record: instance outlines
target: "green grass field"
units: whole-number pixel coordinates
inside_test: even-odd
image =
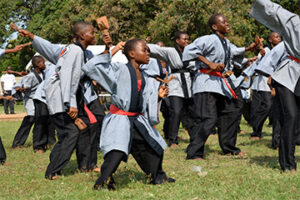
[[[25,148],[13,150],[10,148],[14,136],[21,122],[17,121],[14,122],[0,122],[1,136],[6,149],[8,158],[6,164],[0,167],[0,199],[191,199],[300,199],[300,182],[299,171],[293,174],[287,173],[282,173],[278,161],[278,152],[270,148],[271,142],[271,128],[265,125],[262,141],[250,141],[249,136],[252,129],[242,121],[242,127],[247,133],[243,135],[239,135],[237,146],[248,153],[248,158],[242,159],[231,156],[222,155],[218,142],[217,136],[211,136],[206,147],[206,161],[189,161],[185,160],[185,149],[188,143],[188,135],[180,128],[180,135],[183,139],[180,143],[179,148],[173,149],[166,149],[165,153],[163,166],[168,175],[176,179],[176,183],[153,186],[149,184],[144,175],[131,156],[128,163],[122,163],[120,167],[114,176],[117,183],[117,191],[93,191],[92,187],[99,174],[95,173],[78,173],[75,153],[72,157],[71,160],[63,172],[64,176],[58,180],[52,181],[44,179],[44,173],[48,163],[49,151],[43,154],[35,154],[32,149],[32,134],[27,142]],[[200,174],[192,170],[196,166],[201,166],[204,173]],[[297,146],[296,153],[296,160],[300,160],[299,148]],[[103,161],[103,157],[99,152],[99,166]],[[161,130],[161,123],[157,130]]]

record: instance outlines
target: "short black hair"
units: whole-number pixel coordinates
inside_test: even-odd
[[[155,39],[154,44],[163,43],[163,44],[165,43],[161,40],[156,40]]]
[[[38,56],[34,56],[32,59],[32,63],[33,67],[36,67],[37,66],[37,62],[41,61],[39,60],[43,60],[45,59],[41,56],[39,54]]]
[[[130,51],[134,50],[137,43],[140,42],[145,42],[141,39],[131,39],[127,41],[124,46],[124,53],[128,60],[129,60],[130,56],[129,58],[129,51]]]
[[[177,39],[180,39],[181,35],[189,35],[185,32],[181,31],[176,31],[174,34],[174,41],[176,42]]]
[[[269,33],[268,36],[268,40],[271,39],[272,36],[278,32],[276,32],[273,31]]]
[[[93,25],[89,23],[84,21],[79,21],[74,24],[72,29],[73,37],[76,37],[86,29],[88,27]]]
[[[220,16],[225,16],[223,14],[219,13],[213,15],[209,18],[208,23],[208,24],[212,31],[213,30],[214,31],[212,27],[212,26],[216,24],[216,18]]]

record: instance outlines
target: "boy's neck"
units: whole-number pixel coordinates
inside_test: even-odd
[[[34,68],[34,69],[38,74],[42,72],[41,71],[39,68]]]
[[[134,60],[130,60],[131,65],[136,69],[134,70],[139,70],[139,66],[141,65]]]
[[[222,39],[225,39],[225,34],[221,33],[218,31],[214,32],[219,35]]]
[[[181,47],[177,44],[176,45],[178,50],[182,53],[183,53],[184,46],[183,48]]]
[[[80,44],[84,51],[85,50],[86,50],[88,46],[88,44],[84,41],[77,40],[76,44],[77,43],[81,43]]]

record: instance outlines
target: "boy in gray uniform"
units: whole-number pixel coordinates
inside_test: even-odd
[[[73,27],[74,40],[75,44],[71,44],[65,48],[51,43],[25,30],[19,30],[20,34],[32,38],[34,48],[51,62],[56,64],[56,72],[45,84],[45,94],[50,115],[58,135],[59,140],[52,150],[50,157],[50,163],[46,172],[46,178],[53,180],[57,178],[63,168],[68,162],[75,147],[78,141],[79,135],[79,129],[73,124],[76,117],[81,117],[86,114],[85,112],[86,108],[91,109],[96,117],[102,114],[104,110],[99,110],[99,102],[96,94],[91,86],[91,81],[81,81],[83,74],[80,69],[84,63],[94,55],[90,52],[86,50],[87,46],[95,43],[93,31],[94,29],[91,24],[84,22],[77,22]],[[79,104],[78,93],[84,96],[84,104]],[[86,163],[79,166],[86,167]],[[90,146],[88,143],[84,147]],[[100,119],[95,122],[99,123]],[[97,154],[93,154],[94,158]]]
[[[45,64],[40,62],[43,58],[39,56],[34,56],[32,60],[33,68],[34,69],[31,69],[30,73],[25,76],[21,79],[21,85],[18,87],[16,87],[16,90],[21,91],[24,93],[24,105],[26,110],[27,116],[25,116],[20,127],[17,132],[13,141],[12,148],[14,148],[19,147],[24,145],[27,139],[30,132],[31,128],[34,123],[35,119],[35,109],[33,99],[36,90],[43,79],[43,75],[42,72],[45,68]],[[37,125],[35,125],[33,130],[33,134],[40,134],[36,132],[39,130],[37,129]]]
[[[183,54],[183,61],[196,60],[196,66],[199,70],[196,75],[193,85],[193,89],[195,108],[196,118],[192,133],[195,138],[190,144],[187,149],[187,159],[203,159],[204,155],[204,146],[207,139],[215,125],[218,124],[218,133],[220,146],[225,154],[241,155],[245,155],[240,149],[236,147],[236,143],[238,124],[240,114],[240,104],[237,100],[238,97],[241,98],[240,89],[232,84],[236,77],[226,73],[233,67],[230,64],[232,59],[236,56],[243,55],[245,51],[250,50],[255,47],[255,44],[245,48],[238,48],[232,44],[225,37],[230,30],[227,20],[222,14],[215,14],[209,20],[209,25],[214,33],[210,35],[204,36],[197,39],[191,44],[185,47]]]
[[[172,147],[176,147],[178,143],[177,139],[180,122],[182,115],[184,110],[188,110],[184,113],[188,113],[186,117],[188,118],[186,125],[191,139],[192,140],[191,131],[193,124],[193,105],[194,105],[192,97],[192,70],[194,66],[194,62],[182,62],[182,53],[184,49],[189,43],[189,37],[187,33],[179,31],[175,33],[175,41],[176,45],[175,48],[171,47],[161,47],[158,45],[152,44],[148,44],[150,51],[150,56],[159,59],[163,60],[171,69],[171,74],[176,78],[169,82],[169,91],[168,98],[170,103],[169,112],[169,119],[167,135],[168,135],[168,145]]]
[[[299,29],[300,20],[299,16],[286,10],[279,5],[268,0],[256,0],[251,9],[251,16],[272,30],[281,34],[284,42],[276,46],[271,52],[266,60],[269,59],[268,63],[275,63],[271,68],[266,65],[259,69],[268,75],[272,77],[272,85],[275,89],[280,102],[281,113],[284,113],[282,123],[280,134],[279,159],[280,165],[283,171],[289,170],[289,171],[294,172],[297,167],[295,160],[295,150],[296,128],[298,123],[298,119],[300,102],[300,85],[299,81],[300,73],[300,48],[300,27]]]

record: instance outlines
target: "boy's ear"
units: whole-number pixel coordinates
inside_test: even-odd
[[[214,24],[213,23],[212,28],[214,31],[217,31],[217,26],[218,25]]]
[[[85,33],[81,32],[80,32],[77,37],[79,38],[77,39],[84,40],[84,37]]]
[[[129,51],[128,54],[130,58],[135,58],[135,52],[133,51]]]

